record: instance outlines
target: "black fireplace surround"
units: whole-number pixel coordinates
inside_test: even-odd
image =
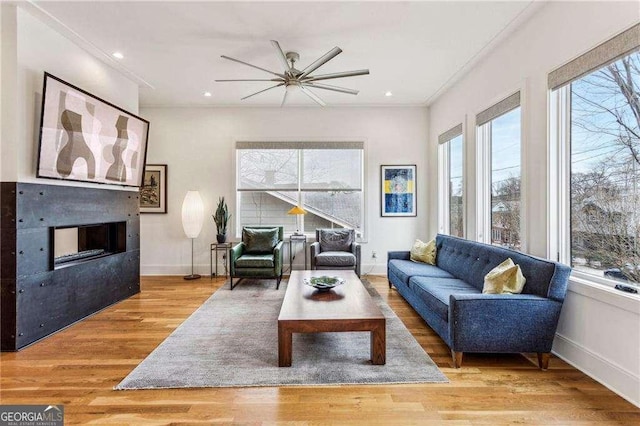
[[[0,266],[1,300],[0,312],[1,322],[0,336],[2,352],[19,350],[108,306],[140,292],[139,277],[140,264],[139,243],[139,193],[130,191],[10,182],[2,182],[0,189],[0,227],[1,247]],[[56,236],[64,229],[72,229],[71,248],[56,257]]]

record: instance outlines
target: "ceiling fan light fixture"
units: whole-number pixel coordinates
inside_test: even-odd
[[[300,89],[300,85],[297,83],[291,82],[286,85],[286,91],[289,93],[298,92]]]

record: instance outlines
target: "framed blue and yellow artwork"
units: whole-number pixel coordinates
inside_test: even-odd
[[[381,165],[381,217],[405,217],[416,216],[416,165]]]

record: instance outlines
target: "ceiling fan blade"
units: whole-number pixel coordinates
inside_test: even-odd
[[[333,91],[345,93],[355,95],[356,95],[360,92],[357,90],[351,89],[330,85],[321,84],[319,83],[306,82],[304,83],[300,83],[304,86]]]
[[[304,78],[310,73],[317,69],[336,56],[342,52],[342,51],[339,47],[335,47],[315,61],[304,69],[299,77],[300,78]]]
[[[323,107],[327,104],[320,98],[312,92],[303,86],[299,86],[303,93],[304,93],[309,97],[315,102]]]
[[[225,55],[221,55],[222,58],[236,62],[254,68],[267,72],[282,78],[284,79],[285,77],[284,75],[256,66],[237,59],[232,58]]]
[[[282,50],[277,40],[271,40],[271,43],[275,49],[277,53],[278,58],[281,62],[283,64],[285,71],[287,71],[291,68],[287,61],[286,56]]]
[[[265,82],[272,81],[277,82],[284,81],[281,79],[216,79],[215,82],[259,82]]]
[[[312,82],[322,80],[330,79],[347,77],[363,75],[369,75],[369,69],[364,69],[362,70],[340,72],[328,74],[313,76],[305,78],[303,82]]]
[[[249,98],[256,95],[272,89],[278,87],[285,85],[283,84],[285,83],[280,83],[276,85],[270,87],[254,93],[250,95],[246,96],[240,99],[243,100]]]
[[[286,89],[281,103],[281,107],[283,107],[284,106],[287,99],[288,92]]]

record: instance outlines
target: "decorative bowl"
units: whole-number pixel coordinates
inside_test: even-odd
[[[320,291],[327,291],[337,286],[344,284],[344,279],[336,277],[326,276],[316,276],[318,277],[305,278],[303,281],[305,284],[315,288]]]

